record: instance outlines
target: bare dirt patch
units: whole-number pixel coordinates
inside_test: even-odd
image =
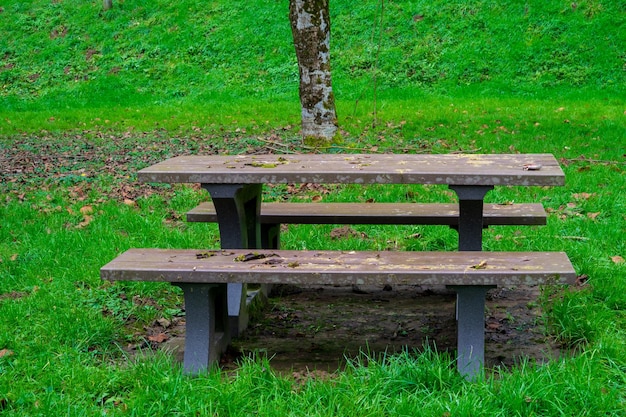
[[[315,286],[306,288],[278,287],[270,299],[267,307],[261,311],[242,335],[233,341],[231,350],[222,357],[222,368],[227,369],[237,368],[237,359],[244,355],[262,354],[267,356],[276,371],[289,374],[317,370],[332,372],[342,367],[348,358],[356,358],[362,351],[370,355],[398,352],[403,349],[420,350],[426,345],[448,352],[453,358],[456,347],[455,292],[445,288],[399,287],[391,289],[374,288],[324,287]],[[488,295],[485,326],[486,342],[485,360],[487,367],[514,366],[523,358],[539,362],[561,355],[559,346],[544,334],[540,310],[536,303],[540,290],[536,288],[520,287],[507,289],[493,289]],[[171,336],[160,348],[170,350],[181,360],[184,349],[184,320],[170,330]]]

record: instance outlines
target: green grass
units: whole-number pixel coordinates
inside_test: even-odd
[[[100,2],[72,0],[52,3],[40,0],[26,3],[12,0],[4,1],[0,15],[0,31],[10,35],[0,38],[0,134],[44,129],[48,130],[138,127],[143,130],[161,127],[223,125],[227,116],[246,123],[298,124],[297,69],[287,17],[288,1],[245,1],[200,3],[186,0],[173,3],[161,1],[119,1],[111,11],[102,13]],[[374,83],[378,84],[376,109],[408,100],[409,105],[429,97],[464,97],[541,99],[559,97],[614,100],[625,95],[626,76],[622,46],[626,41],[622,1],[582,1],[573,6],[559,2],[477,1],[404,1],[386,2],[381,22],[380,2],[335,2],[331,7],[333,27],[332,60],[335,91],[341,118],[374,112]]]
[[[351,151],[353,146],[415,152],[475,151],[508,152],[510,147],[524,151],[553,151],[563,164],[567,179],[566,187],[497,188],[487,196],[490,201],[541,201],[550,212],[547,227],[494,227],[484,231],[487,250],[565,250],[571,258],[578,273],[589,277],[586,286],[557,293],[547,292],[540,301],[551,337],[574,349],[576,354],[543,364],[523,363],[511,369],[496,369],[475,383],[464,382],[453,370],[449,356],[432,351],[380,358],[370,357],[332,376],[330,381],[312,379],[302,385],[291,378],[274,373],[262,358],[245,363],[233,374],[213,373],[197,378],[184,377],[170,355],[146,351],[146,356],[128,357],[123,348],[129,344],[143,344],[142,326],[156,320],[180,315],[180,294],[164,283],[101,283],[97,269],[128,247],[219,247],[215,225],[185,224],[180,215],[207,196],[190,186],[140,187],[134,180],[137,169],[174,154],[221,151],[240,152],[266,146],[268,141],[286,151],[301,151],[291,131],[249,135],[230,131],[207,142],[195,137],[184,140],[181,132],[158,131],[135,136],[120,132],[6,136],[0,141],[6,167],[22,167],[23,173],[3,172],[0,241],[0,350],[6,351],[0,359],[0,407],[5,415],[54,414],[95,415],[106,409],[109,414],[244,414],[285,415],[296,406],[305,415],[330,414],[355,415],[409,414],[418,407],[424,415],[520,414],[570,415],[586,409],[587,415],[619,415],[624,404],[626,278],[623,265],[611,258],[624,255],[626,168],[617,108],[603,105],[584,112],[585,104],[564,103],[570,114],[553,104],[528,102],[523,114],[535,114],[532,124],[514,117],[501,102],[480,107],[461,98],[458,113],[447,103],[438,105],[441,112],[428,113],[380,128],[390,143],[376,142],[374,130],[331,152]],[[332,227],[294,226],[282,236],[285,248],[455,250],[455,233],[444,227],[353,227],[368,238],[330,239]],[[319,195],[326,201],[452,201],[455,197],[444,187],[381,187],[336,186],[295,192],[284,185],[266,188],[266,199],[305,201]],[[406,132],[406,126],[422,124],[425,137],[417,139]],[[498,127],[519,125],[519,134],[503,133]],[[461,133],[476,128],[484,128],[484,135]],[[30,165],[28,159],[41,158],[41,163]],[[490,122],[496,129],[481,127]],[[15,166],[8,161],[25,161]]]
[[[539,301],[549,337],[572,349],[573,355],[538,364],[523,362],[510,369],[491,369],[475,383],[465,382],[454,370],[452,358],[430,348],[393,356],[363,355],[335,375],[312,374],[303,381],[275,373],[265,357],[246,360],[232,373],[214,371],[195,378],[187,377],[169,354],[152,351],[142,329],[157,319],[181,316],[181,293],[164,283],[102,283],[98,269],[127,247],[218,248],[216,225],[187,224],[181,215],[208,196],[192,186],[145,186],[134,181],[137,170],[171,156],[190,153],[311,152],[300,144],[296,69],[286,16],[288,2],[114,1],[114,10],[102,14],[100,1],[3,1],[0,9],[0,58],[0,415],[72,415],[451,415],[622,415],[626,404],[626,262],[626,175],[625,36],[626,9],[620,1],[541,2],[386,1],[380,38],[380,2],[332,1],[334,82],[344,142],[325,152],[445,153],[450,152],[553,152],[567,174],[565,187],[498,188],[487,195],[487,201],[542,202],[550,214],[546,227],[491,227],[484,232],[486,250],[566,250],[585,285],[561,291],[546,290]],[[456,234],[445,227],[352,227],[367,238],[330,239],[333,226],[293,226],[281,237],[285,248],[455,250]],[[298,191],[283,185],[265,188],[266,200],[383,201],[455,201],[446,187],[376,187],[338,186]],[[128,356],[127,345],[142,345],[146,355]],[[374,73],[379,96],[373,101]]]

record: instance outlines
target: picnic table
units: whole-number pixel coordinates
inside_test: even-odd
[[[169,159],[139,171],[138,178],[144,182],[167,183],[199,183],[210,195],[217,215],[222,249],[252,249],[261,247],[261,220],[262,189],[264,184],[314,183],[319,184],[439,184],[448,186],[458,197],[458,214],[459,252],[477,252],[482,250],[483,212],[485,195],[496,186],[559,186],[564,184],[564,175],[556,159],[551,154],[452,154],[430,155],[378,154],[313,154],[269,155],[233,155],[181,156]],[[484,311],[486,291],[501,281],[490,279],[467,282],[457,279],[466,275],[462,268],[453,278],[437,281],[447,283],[457,292],[458,348],[458,367],[464,374],[475,375],[482,365],[484,346]],[[242,282],[232,282],[228,278],[228,315],[235,334],[245,321],[244,281],[249,282],[246,277],[233,272],[231,276],[239,276]],[[198,312],[209,312],[206,290],[201,290],[204,281],[187,283],[183,286],[188,317],[193,304]],[[201,329],[194,330],[193,326],[206,326],[196,320],[187,320],[187,333],[197,336],[187,337],[186,350],[205,350],[206,341]],[[555,282],[572,281],[573,271],[567,260],[551,273],[563,272],[564,278]],[[196,369],[206,365],[206,358],[190,359],[185,368]],[[116,275],[108,270],[102,276],[111,279],[134,279],[128,274]],[[258,275],[257,282],[275,282]],[[303,276],[320,276],[313,272],[303,272]],[[436,257],[422,258],[437,262]],[[377,270],[378,278],[384,274]],[[125,267],[116,265],[112,269]],[[280,254],[288,257],[294,254]]]
[[[172,183],[198,183],[209,192],[216,208],[223,248],[260,248],[260,223],[259,219],[262,185],[286,183],[347,184],[445,184],[457,194],[459,201],[459,250],[481,250],[482,242],[484,196],[495,186],[560,186],[564,184],[564,174],[555,158],[549,154],[452,154],[430,155],[363,154],[301,154],[293,155],[180,156],[172,158],[139,171],[137,179],[147,182]]]

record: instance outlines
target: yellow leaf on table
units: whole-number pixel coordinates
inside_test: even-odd
[[[470,268],[477,269],[485,269],[487,266],[487,262],[485,259],[478,264],[476,265],[474,265]]]

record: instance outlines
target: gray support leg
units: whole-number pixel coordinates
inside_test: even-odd
[[[261,237],[259,219],[262,185],[258,184],[201,184],[210,193],[217,213],[221,245],[222,249],[253,248],[261,248],[260,235]],[[228,310],[231,334],[234,338],[247,326],[248,318],[246,303],[246,292],[245,285],[238,283],[228,284]]]
[[[484,315],[485,307],[485,300],[486,292],[494,286],[449,286],[457,292],[457,368],[460,374],[464,376],[469,380],[474,380],[481,371],[484,364],[485,332],[484,333],[485,321]]]
[[[192,284],[182,283],[177,285],[183,289],[185,304],[186,329],[184,359],[184,373],[196,374],[209,368],[211,364],[219,361],[220,354],[226,349],[230,340],[226,302],[226,284]]]
[[[452,185],[449,187],[455,191],[459,199],[459,223],[458,227],[459,241],[459,250],[464,251],[478,251],[482,250],[483,214],[483,199],[487,192],[494,188],[491,186],[468,186]]]
[[[457,291],[456,311],[457,315],[457,368],[460,374],[464,376],[469,380],[474,380],[481,371],[484,364],[485,335],[484,331],[485,321],[484,316],[486,292],[494,286],[450,286]],[[459,223],[458,227],[460,251],[482,251],[483,213],[484,197],[488,191],[492,190],[494,186],[474,186],[452,185],[449,187],[455,191],[459,199]]]
[[[261,247],[264,249],[280,249],[280,232],[281,224],[261,224]]]

